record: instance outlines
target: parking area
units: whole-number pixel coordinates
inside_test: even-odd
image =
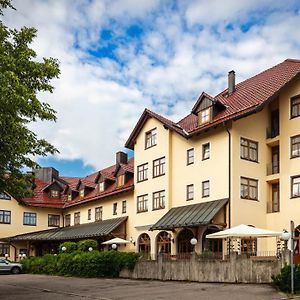
[[[151,281],[120,279],[97,279],[75,278],[52,276],[22,274],[20,275],[0,275],[0,299],[11,300],[20,299],[24,300],[31,299],[55,300],[66,299],[97,299],[101,300],[124,299],[146,299],[170,299],[174,300],[181,299],[202,299],[208,300],[229,299],[233,300],[244,299],[257,299],[261,300],[272,299],[281,299],[285,298],[283,294],[279,293],[269,285],[223,284],[184,282],[171,282]]]

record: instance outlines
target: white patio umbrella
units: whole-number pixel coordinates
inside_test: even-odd
[[[113,239],[103,242],[102,244],[106,245],[119,244],[127,244],[131,242],[120,238],[113,238]]]
[[[280,237],[282,234],[282,232],[278,232],[269,230],[262,229],[250,226],[243,224],[221,231],[207,235],[206,234],[206,238],[211,239],[219,239],[232,238],[251,237],[255,237],[259,238],[266,237]]]

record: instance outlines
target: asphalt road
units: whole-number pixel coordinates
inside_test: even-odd
[[[136,299],[143,300],[157,299],[161,300],[168,299],[177,300],[181,299],[220,300],[248,300],[285,299],[284,295],[275,291],[270,285],[224,284],[219,284],[187,282],[171,282],[151,281],[120,279],[89,279],[39,275],[20,274],[22,275],[0,275],[0,299],[3,300],[29,300],[41,299],[45,300],[78,299],[96,299],[100,300],[125,299],[132,300]]]

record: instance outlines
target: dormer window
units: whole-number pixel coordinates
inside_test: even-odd
[[[103,181],[102,183],[101,181],[98,185],[99,188],[99,192],[103,192],[105,188],[105,182]]]
[[[120,187],[124,185],[125,183],[125,175],[123,174],[124,175],[119,175],[117,178],[117,187]]]
[[[198,117],[199,115],[199,125],[202,125],[207,123],[211,121],[211,117],[212,115],[211,111],[211,107],[209,107],[200,111],[199,112]]]
[[[79,192],[79,195],[82,199],[84,196],[84,189],[82,188]]]
[[[68,201],[71,201],[72,199],[72,193],[69,193],[68,196]]]
[[[151,148],[152,147],[156,145],[157,143],[157,129],[155,128],[151,130],[147,132],[146,131],[145,140],[145,149]]]
[[[50,193],[51,198],[59,198],[59,191],[57,190],[51,190]]]

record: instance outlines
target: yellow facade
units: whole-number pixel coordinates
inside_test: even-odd
[[[142,234],[147,234],[150,238],[151,255],[158,254],[157,237],[160,231],[149,229],[172,208],[229,198],[229,202],[224,209],[215,215],[211,224],[190,228],[193,234],[198,240],[196,247],[197,252],[203,252],[203,232],[211,225],[221,228],[245,224],[276,231],[281,231],[289,228],[290,220],[294,220],[296,225],[300,225],[300,198],[291,198],[291,176],[300,175],[300,157],[291,159],[291,148],[290,137],[300,134],[300,117],[291,119],[290,114],[290,98],[300,94],[300,80],[288,85],[270,102],[260,110],[236,120],[221,123],[204,132],[187,139],[169,128],[160,120],[154,117],[149,117],[143,124],[134,141],[134,191],[127,192],[67,208],[61,210],[55,209],[28,207],[20,204],[16,201],[0,200],[1,210],[12,210],[12,219],[11,224],[0,224],[0,238],[28,232],[48,229],[48,214],[61,214],[61,227],[64,215],[71,214],[71,226],[74,226],[74,212],[80,212],[80,220],[81,224],[95,221],[95,207],[103,206],[103,219],[109,219],[122,216],[129,216],[126,224],[126,238],[134,242],[119,248],[123,251],[140,251],[139,239]],[[257,162],[241,158],[241,139],[245,139],[255,142],[258,148],[258,157]],[[241,186],[242,178],[252,179],[257,182],[257,199],[253,200],[241,198]],[[280,133],[272,138],[268,138],[266,133],[271,125],[271,112],[279,108],[279,123]],[[279,183],[279,210],[275,212],[270,211],[273,183]],[[167,232],[171,242],[171,253],[175,255],[178,251],[177,235],[184,229],[176,228]],[[272,150],[274,146],[279,146],[279,171],[269,173],[269,167],[272,162]],[[22,222],[24,212],[37,212],[37,226],[24,226]],[[158,177],[153,176],[154,161],[163,157],[165,164],[164,174]],[[258,242],[258,250],[275,251],[276,245],[274,240],[270,239]],[[164,207],[154,209],[153,193],[164,191]],[[145,139],[150,130],[156,130],[156,145],[147,148]],[[147,164],[147,180],[138,182],[138,167]],[[143,195],[147,195],[147,209],[141,212],[138,211],[138,198]],[[187,152],[190,148],[194,150],[193,163],[187,164]],[[187,185],[193,185],[193,199],[187,200]],[[209,144],[209,159],[203,159],[203,146]],[[203,183],[209,181],[209,195],[204,198]],[[126,213],[122,213],[122,203],[126,200]],[[117,214],[113,214],[113,206],[116,202],[118,207]],[[88,221],[88,212],[91,208],[91,219]]]

